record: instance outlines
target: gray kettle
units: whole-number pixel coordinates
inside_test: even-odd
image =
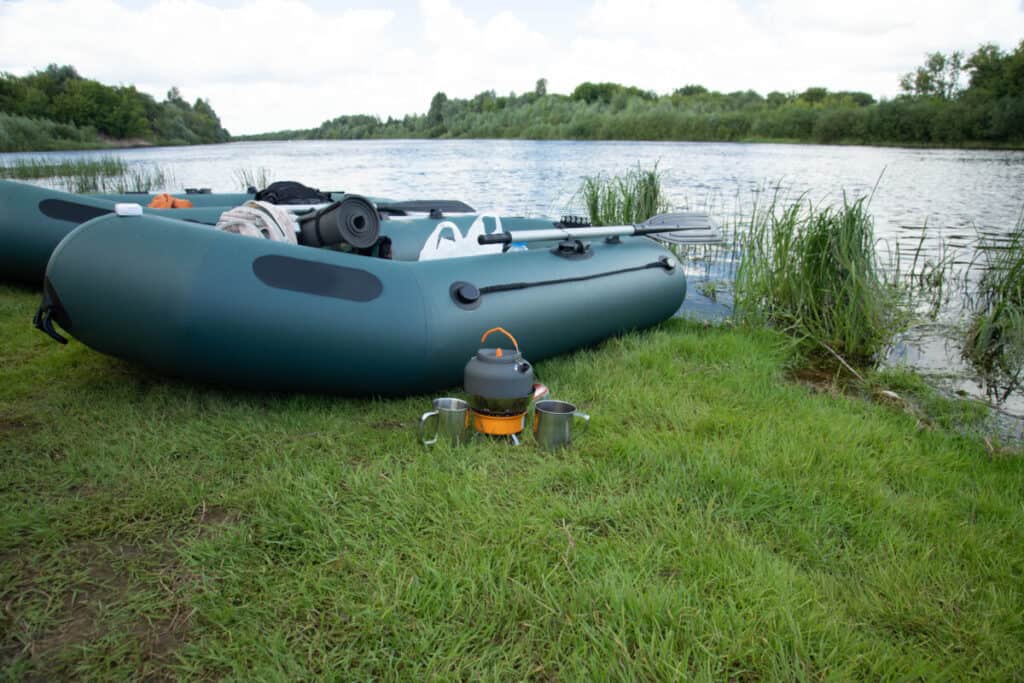
[[[492,332],[502,332],[512,341],[513,348],[480,348],[467,363],[464,372],[464,388],[469,397],[469,402],[476,418],[474,422],[478,431],[491,434],[516,433],[522,430],[522,418],[527,411],[531,402],[547,394],[547,388],[534,382],[534,374],[532,364],[524,358],[514,337],[504,328],[496,327],[488,330],[480,337],[483,344]]]

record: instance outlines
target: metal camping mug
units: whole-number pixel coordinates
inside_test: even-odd
[[[546,450],[552,450],[567,446],[572,443],[573,425],[575,418],[581,418],[584,422],[584,433],[588,427],[590,416],[577,411],[577,407],[573,404],[564,401],[554,400],[544,400],[536,403],[534,407],[535,413],[533,430],[536,441]]]
[[[434,410],[424,413],[421,417],[419,425],[419,438],[424,445],[433,445],[442,437],[454,444],[464,443],[470,435],[469,426],[469,406],[466,401],[456,398],[436,398],[432,403]],[[436,418],[436,428],[432,438],[425,438],[424,433],[427,424],[432,418]]]

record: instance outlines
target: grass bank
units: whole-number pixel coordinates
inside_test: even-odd
[[[413,428],[429,397],[385,401],[243,393],[186,384],[95,353],[78,343],[59,347],[29,326],[38,293],[0,285],[0,555],[0,660],[7,678],[233,677],[243,679],[357,678],[590,679],[1011,679],[1023,671],[1024,460],[990,456],[984,445],[892,408],[787,382],[788,346],[776,333],[699,326],[679,320],[538,366],[540,380],[593,415],[590,433],[572,450],[556,455],[489,442],[426,451],[414,442]]]

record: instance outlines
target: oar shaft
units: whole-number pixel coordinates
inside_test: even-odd
[[[515,242],[546,241],[585,238],[596,238],[634,234],[634,226],[607,226],[599,227],[571,229],[567,228],[557,228],[522,231],[512,231],[478,236],[478,241],[481,245],[492,244],[507,244]]]
[[[683,231],[708,230],[701,226],[688,226],[670,225],[651,227],[646,227],[634,225],[627,226],[610,226],[575,228],[558,228],[523,231],[512,231],[482,235],[478,237],[478,243],[482,245],[495,244],[508,244],[516,242],[527,242],[578,239],[587,239],[618,236],[631,236]]]

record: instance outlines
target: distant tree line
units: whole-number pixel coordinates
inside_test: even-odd
[[[222,126],[218,116],[207,101],[201,98],[190,104],[182,98],[177,88],[172,88],[163,102],[157,102],[152,96],[140,92],[133,86],[110,86],[80,76],[73,67],[53,65],[21,78],[4,72],[0,76],[0,151],[20,151],[103,146],[111,141],[134,140],[155,144],[195,144],[228,141],[231,135]]]
[[[831,143],[931,145],[940,146],[1024,146],[1024,41],[1008,54],[992,43],[983,45],[972,55],[931,53],[922,66],[900,79],[901,95],[878,103],[870,94],[813,87],[799,93],[769,92],[765,97],[752,90],[722,93],[697,85],[687,85],[665,95],[615,83],[581,83],[570,95],[548,94],[546,79],[539,79],[533,92],[500,96],[491,89],[468,99],[450,99],[441,91],[432,98],[427,113],[383,120],[375,116],[347,115],[326,121],[317,128],[246,136],[252,139],[474,138],[583,139],[730,141],[774,140]]]

